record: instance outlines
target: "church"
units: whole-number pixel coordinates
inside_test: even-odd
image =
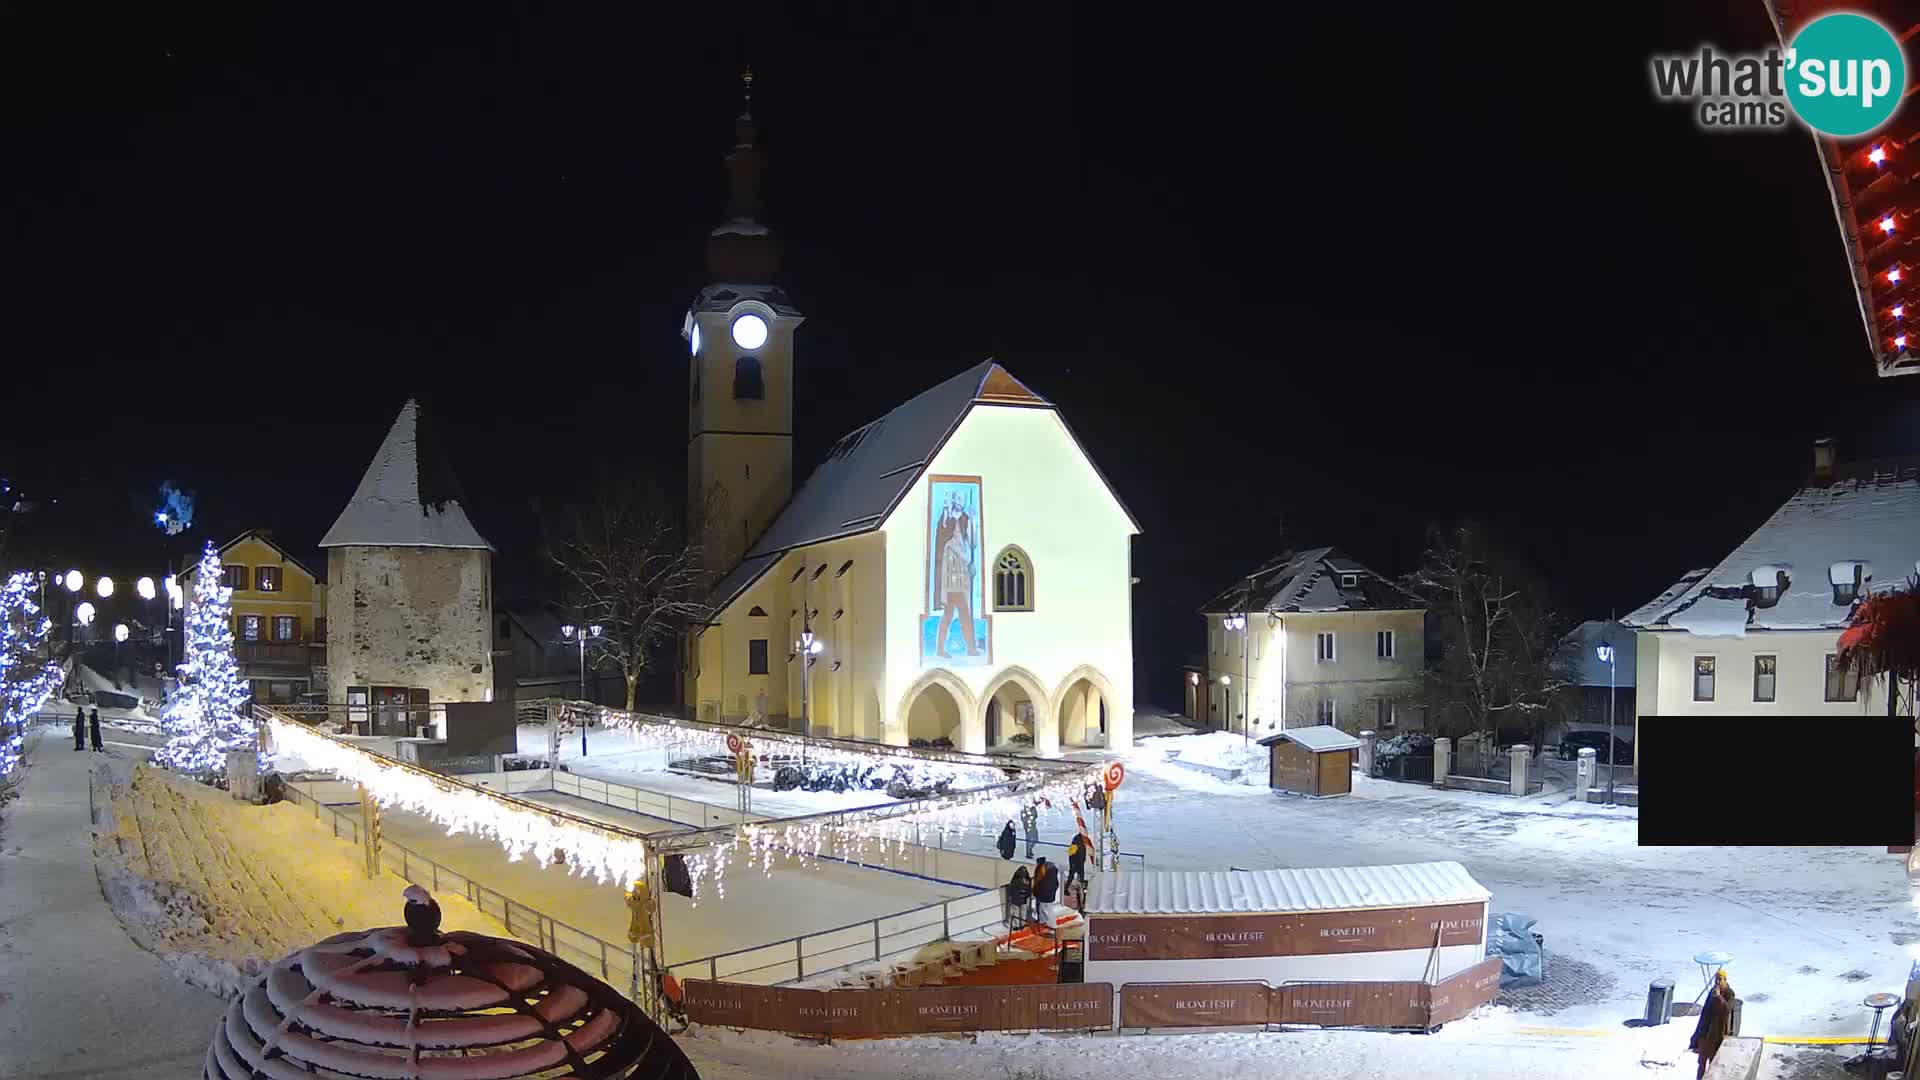
[[[1131,544],[1139,526],[1054,406],[991,359],[959,372],[840,439],[796,490],[793,456],[794,349],[803,314],[775,280],[778,244],[760,217],[761,154],[749,97],[726,160],[731,193],[725,219],[708,237],[708,278],[684,320],[689,354],[688,516],[714,581],[707,622],[689,632],[681,662],[686,709],[699,720],[743,723],[900,745],[950,746],[968,752],[1031,750],[1048,755],[1084,747],[1132,746]]]

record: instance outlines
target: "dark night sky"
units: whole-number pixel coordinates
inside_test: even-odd
[[[297,547],[317,542],[408,394],[437,411],[480,526],[502,549],[502,576],[525,581],[533,532],[528,500],[576,491],[591,463],[680,477],[686,432],[681,312],[703,280],[702,237],[719,219],[738,68],[750,56],[769,167],[768,215],[787,247],[782,281],[809,316],[798,350],[798,465],[895,403],[990,354],[1061,408],[1138,517],[1136,631],[1142,699],[1177,700],[1177,664],[1201,639],[1195,604],[1282,543],[1338,543],[1385,573],[1410,568],[1426,521],[1477,515],[1551,576],[1569,617],[1636,607],[1689,567],[1717,560],[1800,481],[1814,436],[1839,434],[1844,456],[1920,451],[1920,379],[1874,380],[1830,205],[1806,134],[1705,135],[1649,95],[1646,55],[1700,45],[1759,48],[1770,34],[1760,0],[1700,5],[1622,5],[1556,26],[1439,4],[1398,16],[1366,4],[1282,17],[1262,8],[1180,6],[1178,22],[1132,21],[1103,6],[1050,18],[1019,8],[936,15],[695,5],[679,14],[363,15],[253,6],[192,14],[12,6],[0,19],[0,192],[5,198],[0,346],[7,376],[0,474],[64,501],[58,549],[127,574],[159,546],[143,515],[162,479],[196,490],[208,533],[268,526]]]

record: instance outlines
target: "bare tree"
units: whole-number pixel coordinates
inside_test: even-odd
[[[1417,570],[1406,578],[1403,585],[1426,603],[1428,635],[1440,653],[1426,676],[1434,715],[1463,730],[1497,734],[1502,727],[1521,727],[1532,741],[1542,737],[1556,698],[1571,682],[1555,658],[1556,620],[1547,607],[1542,584],[1522,566],[1491,546],[1478,526],[1468,522],[1448,530],[1429,528],[1427,549]]]
[[[644,480],[608,474],[598,480],[593,497],[563,512],[558,522],[549,524],[547,551],[567,581],[569,602],[582,624],[601,626],[601,637],[588,655],[595,669],[617,668],[625,679],[625,708],[634,709],[639,682],[659,654],[706,612],[707,593],[714,578],[704,565],[700,545],[689,540],[720,507],[723,497],[717,488],[691,511],[697,519],[689,530],[685,513]]]

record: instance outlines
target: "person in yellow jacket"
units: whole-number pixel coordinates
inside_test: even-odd
[[[1071,890],[1074,881],[1078,879],[1083,886],[1087,883],[1086,870],[1086,863],[1092,849],[1092,843],[1083,830],[1075,834],[1067,849],[1069,872],[1065,882],[1066,889]]]

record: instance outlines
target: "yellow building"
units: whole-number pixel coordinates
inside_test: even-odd
[[[325,611],[326,584],[315,573],[275,542],[269,529],[245,532],[218,549],[223,570],[222,583],[232,589],[232,615],[236,654],[243,678],[250,682],[255,702],[290,704],[306,693],[324,690],[326,626]],[[193,601],[197,565],[189,567],[178,579],[189,607]]]
[[[759,159],[751,116],[741,116],[728,163],[734,186],[726,220],[709,237],[708,266],[714,282],[701,291],[683,325],[690,352],[688,493],[709,569],[719,577],[709,621],[691,633],[681,660],[686,709],[705,721],[746,722],[895,744],[949,745],[968,751],[1029,746],[1044,754],[1081,746],[1129,747],[1132,743],[1131,540],[1138,526],[1053,405],[990,360],[953,376],[842,438],[796,492],[793,453],[793,339],[803,316],[771,278],[778,249],[757,216]]]
[[[1353,734],[1367,729],[1386,734],[1425,727],[1421,688],[1425,657],[1424,612],[1419,600],[1335,548],[1316,548],[1272,559],[1213,598],[1201,612],[1207,623],[1208,645],[1205,669],[1189,673],[1185,713],[1209,728],[1263,737],[1284,729],[1328,724]]]

